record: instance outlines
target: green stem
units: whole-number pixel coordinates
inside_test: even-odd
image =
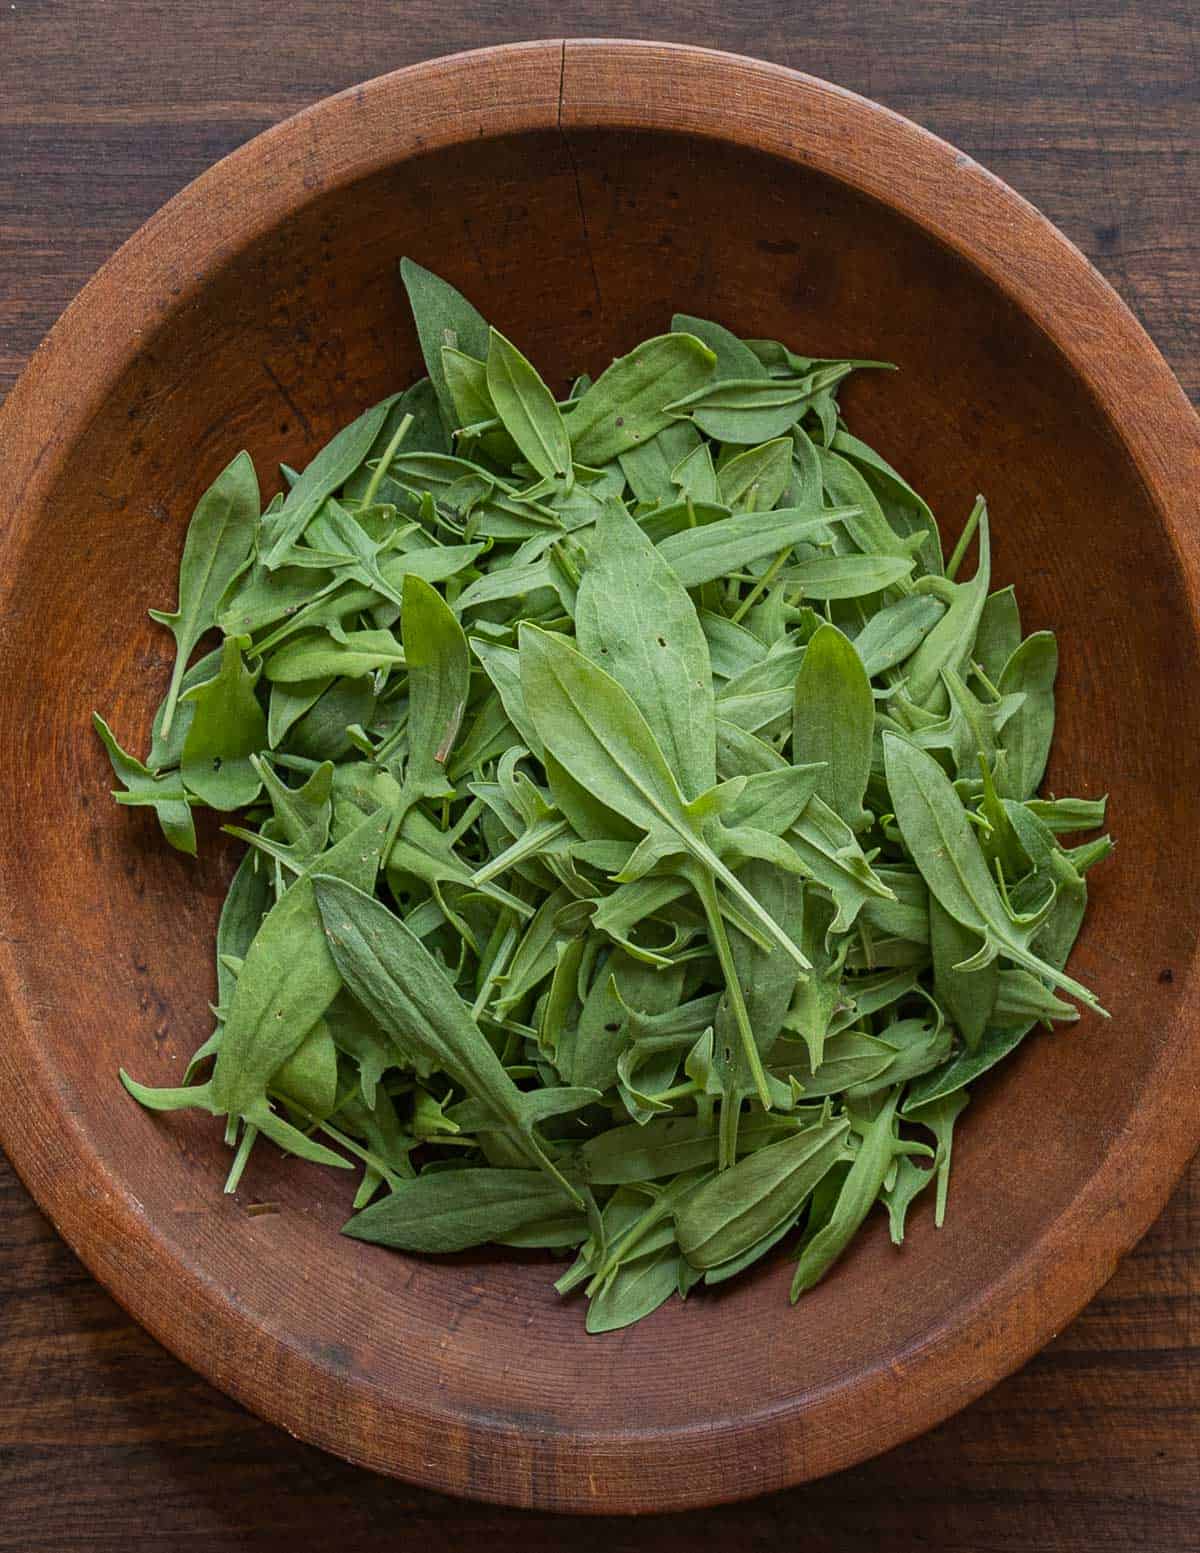
[[[533,1027],[516,1021],[503,1019],[485,1010],[479,1016],[480,1021],[493,1026],[506,1034],[517,1036],[522,1040],[532,1040],[536,1041],[538,1033]]]
[[[407,718],[400,718],[393,729],[375,749],[373,757],[374,763],[378,766],[385,764],[391,757],[407,734]]]
[[[535,856],[568,832],[569,827],[566,821],[541,821],[530,827],[508,847],[491,859],[472,875],[472,883],[478,887],[530,857]]]
[[[528,1131],[522,1129],[512,1135],[513,1139],[532,1159],[534,1163],[554,1180],[565,1192],[574,1206],[580,1208],[584,1208],[584,1200],[580,1193],[566,1178],[556,1166],[531,1127]]]
[[[161,728],[161,735],[164,740],[170,734],[182,682],[187,666],[186,657],[177,650],[171,678],[165,700]]]
[[[275,750],[271,755],[275,763],[289,769],[304,773],[310,773],[318,769],[322,763],[314,759]]]
[[[988,676],[981,664],[973,660],[971,665],[973,672],[987,692],[998,702],[1002,699],[1001,693]]]
[[[301,1115],[309,1122],[310,1128],[324,1133],[363,1163],[376,1171],[390,1186],[395,1187],[402,1179],[394,1169],[372,1151],[356,1142],[327,1120],[320,1120],[315,1114],[289,1097],[282,1097],[287,1106]]]
[[[586,1292],[591,1297],[613,1273],[620,1262],[629,1259],[629,1254],[670,1211],[670,1202],[665,1195],[649,1205],[645,1213],[634,1222],[627,1231],[614,1242],[603,1262],[589,1282]]]
[[[699,1087],[694,1080],[689,1080],[665,1090],[656,1092],[648,1097],[654,1101],[672,1103],[678,1100],[687,1098],[700,1092]],[[694,1038],[690,1031],[686,1038],[690,1043]],[[678,1045],[678,1038],[667,1038],[675,1039]]]
[[[566,552],[564,547],[560,542],[555,542],[549,547],[558,563],[574,587],[578,588],[581,583],[582,575]]]
[[[770,565],[731,617],[733,623],[738,623],[762,594],[771,584],[782,568],[791,552],[792,547],[790,546],[779,552]]]
[[[487,1005],[497,982],[503,974],[519,939],[519,933],[514,924],[510,923],[504,933],[491,962],[482,978],[480,987],[471,1009],[472,1017],[477,1020]]]
[[[462,815],[451,831],[446,833],[446,842],[449,847],[454,848],[470,828],[483,808],[482,800],[475,796],[468,804]]]
[[[721,911],[716,885],[711,873],[705,871],[700,874],[700,898],[708,921],[709,931],[715,949],[758,1098],[764,1110],[771,1110],[772,1101],[766,1075],[754,1036]]]
[[[224,1186],[225,1194],[231,1194],[236,1192],[253,1146],[258,1136],[258,1127],[251,1123],[247,1123],[243,1132],[241,1140]]]
[[[982,497],[977,497],[975,504],[961,533],[945,569],[946,575],[950,580],[954,579],[978,527],[985,507]]]
[[[738,1132],[740,1123],[741,1103],[742,1096],[732,1087],[722,1098],[719,1120],[718,1145],[718,1169],[723,1170],[730,1168],[736,1161]]]
[[[752,919],[760,923],[770,938],[783,949],[802,971],[811,970],[811,963],[789,936],[736,877],[733,873],[706,844],[702,843],[692,850],[702,869],[716,875],[746,909]]]
[[[402,419],[372,473],[362,499],[362,508],[370,507],[374,502],[380,485],[397,451],[413,422],[413,416],[407,413]]]

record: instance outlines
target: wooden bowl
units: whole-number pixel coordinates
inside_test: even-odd
[[[0,1048],[0,1133],[29,1188],[97,1277],[167,1347],[256,1413],[350,1460],[445,1490],[549,1510],[648,1511],[734,1500],[841,1468],[940,1421],[1026,1359],[1092,1295],[1152,1220],[1200,1137],[1200,1044],[1195,1036],[1200,690],[1197,621],[1200,429],[1171,373],[1125,307],[1076,250],[1029,206],[967,157],[882,108],[810,78],[746,59],[655,44],[549,41],[442,59],[346,91],[261,136],[200,178],[135,235],[71,306],[3,409],[3,764],[8,798],[0,809],[6,1021]],[[178,1082],[186,1056],[209,1028],[212,929],[236,848],[211,834],[198,864],[169,851],[144,813],[114,806],[106,762],[87,721],[96,707],[139,749],[166,676],[169,640],[144,611],[170,602],[184,525],[195,498],[237,447],[248,447],[267,481],[277,460],[301,463],[339,424],[420,370],[395,263],[406,252],[454,280],[556,380],[607,361],[683,309],[820,354],[892,358],[901,376],[865,375],[847,396],[851,422],[909,476],[954,533],[978,488],[991,498],[998,581],[1017,581],[1027,628],[1055,627],[1064,659],[1051,789],[1110,796],[1118,853],[1095,874],[1092,913],[1073,964],[1114,1015],[1031,1040],[980,1089],[959,1131],[948,1224],[938,1233],[925,1206],[900,1252],[877,1213],[831,1277],[792,1309],[786,1256],[719,1295],[700,1295],[612,1337],[586,1338],[580,1308],[557,1298],[540,1254],[413,1259],[338,1237],[349,1194],[340,1176],[260,1150],[236,1199],[220,1192],[227,1158],[212,1120],[148,1115],[118,1088],[118,1062],[152,1083]]]

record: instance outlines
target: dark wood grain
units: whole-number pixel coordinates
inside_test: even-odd
[[[815,1548],[1192,1548],[1196,1541],[1200,1390],[1197,1345],[1200,1221],[1195,1166],[1163,1219],[1080,1320],[1041,1357],[966,1414],[886,1458],[820,1484],[745,1506],[646,1525],[618,1522],[565,1523],[470,1506],[367,1476],[258,1424],[165,1355],[100,1294],[6,1174],[0,1242],[0,1548],[292,1546],[334,1538],[345,1548],[373,1546],[385,1535],[440,1536],[457,1548],[482,1535],[622,1548],[714,1537],[740,1549],[788,1536]],[[1183,7],[1091,6],[1076,20],[1056,7],[1014,4],[979,10],[940,4],[883,7],[872,21],[747,6],[736,25],[686,7],[656,7],[652,21],[625,5],[575,7],[570,31],[680,36],[780,59],[867,92],[946,134],[1030,196],[1088,250],[1137,309],[1192,392],[1198,388],[1195,180],[1184,160],[1196,151],[1194,26]],[[551,7],[527,6],[515,18],[415,3],[357,11],[352,25],[331,5],[268,9],[220,2],[192,15],[169,6],[30,6],[0,13],[0,228],[8,256],[0,323],[4,387],[72,291],[161,201],[225,150],[314,97],[395,64],[465,44],[562,31]]]

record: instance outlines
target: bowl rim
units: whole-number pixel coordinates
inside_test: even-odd
[[[0,468],[0,535],[10,562],[0,580],[0,622],[6,618],[23,550],[37,540],[31,520],[62,456],[84,430],[142,340],[201,289],[208,276],[303,203],[396,162],[471,139],[538,130],[641,129],[700,135],[774,155],[832,176],[912,220],[985,275],[1044,331],[1089,391],[1137,469],[1175,550],[1194,620],[1200,615],[1200,532],[1190,520],[1200,482],[1200,422],[1173,374],[1130,311],[1092,265],[1041,213],[963,152],[877,103],[781,65],[688,45],[613,39],[554,39],[486,48],[420,62],[322,100],[255,137],[190,183],[129,238],[64,311],[0,410],[0,444],[15,452]],[[1032,1247],[928,1341],[856,1378],[855,1403],[866,1420],[854,1436],[821,1426],[846,1405],[840,1388],[739,1418],[734,1426],[763,1464],[751,1481],[728,1481],[713,1469],[724,1457],[723,1434],[708,1423],[678,1430],[581,1432],[554,1474],[494,1475],[483,1485],[462,1466],[463,1448],[428,1451],[428,1430],[472,1435],[475,1452],[503,1454],[522,1431],[505,1418],[419,1415],[382,1458],[363,1381],[300,1354],[285,1386],[255,1366],[255,1327],[231,1314],[219,1286],[190,1287],[226,1340],[220,1355],[198,1335],[208,1323],[169,1325],[170,1291],[191,1279],[77,1120],[65,1119],[52,1060],[22,1006],[20,944],[0,938],[7,1034],[0,1046],[0,1144],[61,1235],[128,1312],[189,1366],[273,1424],[347,1459],[436,1489],[548,1510],[602,1513],[682,1509],[747,1497],[842,1469],[910,1438],[946,1418],[1023,1363],[1085,1305],[1155,1218],[1200,1140],[1200,1045],[1183,1011],[1176,1015],[1130,1121],[1079,1194]],[[19,857],[0,858],[0,900],[7,901]],[[1192,959],[1176,1007],[1185,1011],[1196,976]],[[666,73],[672,90],[638,90]],[[320,1405],[331,1386],[342,1391],[337,1408]],[[44,1142],[51,1122],[58,1132],[51,1160]],[[144,1247],[138,1258],[121,1254],[133,1239]],[[0,664],[9,650],[0,625]],[[970,1335],[986,1326],[984,1349]]]

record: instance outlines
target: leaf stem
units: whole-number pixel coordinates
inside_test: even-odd
[[[764,1110],[771,1110],[772,1099],[761,1057],[754,1036],[721,911],[716,884],[711,872],[705,870],[700,873],[699,892],[713,942],[758,1098]]]
[[[985,504],[982,496],[978,496],[966,523],[956,543],[945,569],[946,577],[953,581],[963,560],[978,527],[985,508]]]
[[[182,681],[187,669],[186,656],[177,649],[168,690],[163,705],[163,715],[161,723],[161,738],[166,739],[170,733],[178,701]]]
[[[236,1192],[252,1149],[258,1135],[258,1127],[252,1123],[247,1123],[244,1130],[236,1153],[224,1186],[224,1193],[229,1194]]]
[[[301,1115],[310,1123],[310,1129],[324,1133],[367,1166],[374,1170],[392,1187],[397,1186],[402,1178],[395,1169],[371,1150],[348,1136],[327,1120],[322,1120],[301,1104],[289,1097],[281,1097],[287,1106]]]
[[[700,847],[694,849],[693,855],[697,856],[702,868],[716,875],[745,908],[753,919],[762,925],[771,939],[788,953],[801,971],[811,970],[811,963],[789,936],[710,848],[702,843]]]
[[[362,499],[361,508],[367,508],[373,504],[381,483],[397,451],[413,422],[413,416],[407,413],[401,420],[372,473]]]
[[[767,569],[735,611],[731,618],[734,624],[739,623],[747,612],[774,580],[791,554],[792,547],[789,546],[779,552]]]

